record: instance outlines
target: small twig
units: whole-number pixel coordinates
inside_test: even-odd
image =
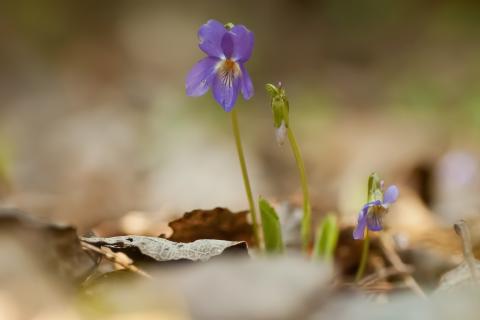
[[[396,268],[386,268],[382,269],[375,273],[365,277],[358,282],[358,286],[359,285],[363,287],[371,285],[379,281],[387,278],[393,276],[410,274],[413,270],[411,267],[407,266],[408,270],[404,271],[405,270],[399,270]]]
[[[405,285],[409,288],[416,294],[420,297],[426,299],[427,297],[423,290],[421,288],[413,277],[408,272],[408,266],[405,265],[396,251],[393,246],[391,238],[388,236],[384,235],[380,237],[380,241],[384,252],[387,258],[395,269],[397,269],[400,273],[404,273],[403,280],[404,278]]]
[[[364,288],[362,289],[364,290],[368,293],[372,295],[372,297],[378,296],[380,294],[385,294],[393,290],[394,288],[395,287],[391,284],[387,282],[381,282],[374,284]]]
[[[463,250],[464,259],[470,271],[472,277],[477,284],[479,283],[479,278],[478,271],[476,267],[476,260],[473,253],[472,248],[470,233],[465,221],[461,220],[454,225],[454,229],[457,234],[461,239]]]
[[[133,265],[132,263],[126,263],[124,258],[121,257],[116,253],[110,250],[103,250],[107,248],[99,248],[83,241],[81,241],[82,249],[93,251],[103,256],[110,261],[124,268],[141,276],[148,278],[153,278],[149,274]]]

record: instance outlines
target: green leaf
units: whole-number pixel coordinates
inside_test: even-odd
[[[328,261],[332,260],[337,244],[338,239],[339,235],[339,230],[336,216],[331,213],[326,216],[318,226],[316,232],[316,236],[313,254],[314,260],[323,259]]]
[[[259,201],[259,205],[261,216],[263,233],[264,237],[265,248],[268,253],[282,253],[284,249],[279,218],[274,208],[264,199],[260,197]]]

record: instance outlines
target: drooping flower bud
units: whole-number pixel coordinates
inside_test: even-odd
[[[276,133],[277,141],[281,146],[285,140],[287,130],[289,123],[289,103],[284,89],[280,82],[278,86],[271,84],[266,84],[265,88],[267,92],[271,95],[271,105],[273,114],[274,122],[274,126],[276,129]]]

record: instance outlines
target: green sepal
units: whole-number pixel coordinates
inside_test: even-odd
[[[322,259],[330,262],[333,258],[335,250],[336,249],[339,235],[339,229],[337,221],[337,218],[334,214],[330,213],[321,221],[317,227],[316,232],[313,254],[313,259],[317,260]]]
[[[279,90],[275,85],[268,83],[265,86],[266,91],[273,97],[279,94]]]
[[[265,88],[267,92],[271,95],[271,105],[274,118],[274,124],[275,128],[279,128],[283,121],[288,128],[289,121],[289,104],[284,88],[281,87],[281,85],[277,86],[270,84],[266,84]]]
[[[383,196],[382,183],[379,175],[375,172],[369,176],[368,183],[368,202],[370,202],[378,200],[383,201]]]
[[[279,219],[277,214],[274,208],[264,199],[260,197],[259,200],[259,205],[261,216],[263,233],[264,239],[265,249],[267,253],[274,253],[279,254],[284,251],[284,246],[282,238],[281,227]]]

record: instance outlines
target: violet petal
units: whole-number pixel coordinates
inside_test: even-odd
[[[225,57],[225,58],[229,59],[232,57],[234,50],[234,43],[233,36],[230,32],[226,32],[223,36],[222,40],[221,41],[221,45],[222,51]]]
[[[242,25],[236,25],[228,32],[232,35],[233,45],[233,51],[232,58],[236,61],[245,62],[249,60],[251,56],[253,50],[254,42],[254,36],[252,32]]]
[[[395,185],[391,185],[393,186],[388,187],[384,194],[384,198],[383,203],[388,205],[393,203],[397,200],[399,193],[399,189]]]
[[[240,87],[240,77],[234,77],[229,81],[225,81],[221,77],[217,76],[213,78],[212,87],[212,92],[215,99],[223,108],[227,112],[231,111],[236,101]]]
[[[253,84],[248,72],[242,63],[241,65],[240,63],[241,75],[242,73],[241,80],[241,91],[244,98],[244,99],[248,100],[249,99],[253,96],[254,92]]]
[[[211,84],[213,79],[215,75],[215,67],[219,60],[216,58],[208,57],[201,60],[195,64],[188,74],[186,78],[186,92],[188,96],[200,96],[206,93]]]
[[[220,58],[224,58],[224,55],[221,44],[224,36],[227,31],[223,24],[215,20],[209,20],[207,23],[201,26],[198,32],[199,44],[200,49],[210,56]]]
[[[387,210],[382,207],[379,207],[379,210],[370,209],[366,216],[367,226],[369,230],[375,231],[379,231],[383,229],[383,218],[385,210]]]
[[[367,225],[367,219],[366,221],[367,215],[368,207],[366,206],[360,211],[357,225],[354,231],[353,232],[353,237],[355,240],[359,240],[364,239],[365,233],[365,229]]]

